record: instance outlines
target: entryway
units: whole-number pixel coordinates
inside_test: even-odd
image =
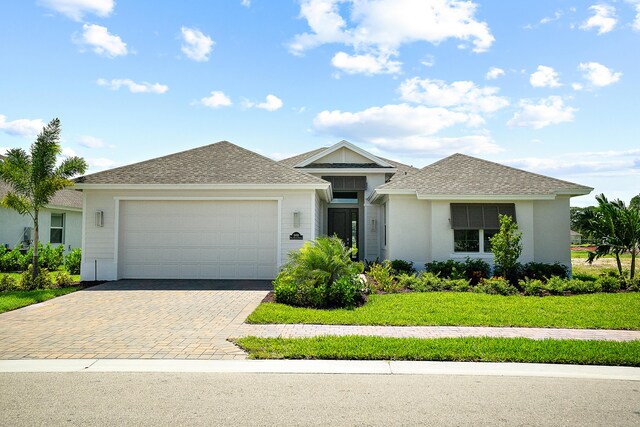
[[[345,244],[347,246],[358,250],[352,259],[356,261],[360,259],[359,228],[359,208],[328,208],[328,235],[330,236],[337,235]]]

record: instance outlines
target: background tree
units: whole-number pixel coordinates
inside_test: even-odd
[[[640,210],[640,194],[638,194],[631,199],[629,204],[629,208],[632,208]]]
[[[494,262],[497,268],[505,277],[511,281],[515,281],[517,277],[518,260],[522,252],[523,247],[522,242],[522,233],[518,231],[518,225],[513,220],[510,215],[500,215],[500,231],[490,238],[491,248],[494,255]]]
[[[60,135],[60,120],[55,118],[43,128],[36,140],[30,147],[30,154],[20,148],[11,149],[6,152],[4,160],[0,161],[0,178],[10,185],[10,190],[0,202],[2,206],[14,210],[23,215],[28,215],[32,218],[34,234],[33,245],[33,279],[38,276],[39,211],[48,204],[56,192],[74,184],[69,178],[87,171],[87,162],[79,157],[69,157],[65,159],[56,167],[57,157],[62,151],[59,143]]]
[[[609,201],[603,193],[595,197],[598,203],[596,209],[584,213],[581,221],[593,236],[597,248],[589,253],[587,262],[591,263],[596,259],[609,255],[615,256],[619,274],[623,276],[623,269],[620,256],[627,251],[631,254],[631,261],[630,278],[633,279],[635,275],[635,263],[640,244],[640,209],[633,207],[627,207],[623,201],[619,200]]]
[[[591,237],[590,232],[583,222],[584,217],[586,212],[594,210],[597,207],[591,206],[586,207],[570,207],[570,218],[571,224],[570,226],[571,230],[578,232],[582,235],[583,242],[587,241],[591,241]]]

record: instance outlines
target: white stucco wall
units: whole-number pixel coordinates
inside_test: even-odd
[[[419,200],[413,195],[390,195],[387,204],[387,243],[386,258],[393,260],[400,259],[413,262],[416,268],[422,269],[425,262],[431,258],[432,248],[430,233],[430,226],[432,218],[431,207],[431,201]]]
[[[62,213],[65,215],[64,238],[64,243],[65,253],[74,248],[80,248],[82,241],[82,213],[78,211],[74,211],[61,209],[50,209],[46,208],[41,211],[39,215],[39,229],[40,233],[39,238],[40,242],[45,246],[50,240],[50,235],[51,213]],[[6,245],[10,248],[17,246],[21,246],[25,227],[33,227],[33,222],[30,216],[26,215],[19,215],[16,211],[0,208],[0,244]]]
[[[476,252],[472,253],[454,252],[453,241],[453,231],[450,225],[450,203],[488,203],[484,201],[455,200],[435,201],[418,200],[415,196],[401,195],[387,195],[387,249],[382,248],[381,253],[385,259],[401,259],[412,261],[417,268],[421,268],[425,262],[434,260],[443,261],[450,259],[463,260],[468,256],[474,258],[481,258],[493,265],[493,257],[491,253]],[[519,260],[523,263],[534,261],[547,263],[560,262],[570,267],[571,263],[569,248],[569,197],[562,197],[555,200],[545,201],[500,201],[500,203],[514,203],[519,230],[522,234],[523,251]]]
[[[570,240],[570,205],[568,197],[561,197],[552,201],[537,201],[533,202],[534,219],[534,241],[535,248],[534,257],[537,262],[541,262],[550,263],[559,262],[571,269]]]
[[[290,240],[289,236],[295,231],[300,232],[306,240],[312,237],[316,224],[312,214],[315,190],[183,190],[179,191],[149,190],[84,190],[85,204],[85,225],[83,247],[83,260],[81,270],[81,280],[115,280],[119,278],[115,247],[116,223],[116,197],[179,197],[183,198],[196,197],[281,197],[281,231],[280,235],[281,251],[281,262],[286,262],[288,251],[300,249],[305,240]],[[96,210],[102,210],[104,214],[104,227],[96,227],[94,217]],[[300,227],[294,227],[293,211],[300,211]],[[97,265],[97,275],[94,269]]]

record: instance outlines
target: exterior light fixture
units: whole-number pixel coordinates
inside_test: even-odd
[[[371,232],[375,232],[376,230],[376,221],[375,219],[371,219],[370,224],[370,230]]]
[[[300,227],[300,218],[301,214],[299,210],[298,212],[297,210],[293,212],[293,221],[294,227]]]
[[[103,227],[104,225],[104,212],[101,210],[97,210],[95,214],[95,223],[96,227]]]

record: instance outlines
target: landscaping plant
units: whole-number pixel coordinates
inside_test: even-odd
[[[76,248],[69,252],[66,257],[64,263],[66,270],[71,274],[75,275],[80,273],[81,260],[82,256],[82,252],[80,248]]]
[[[86,161],[79,157],[73,156],[65,158],[58,166],[58,157],[62,151],[60,144],[60,121],[56,118],[44,127],[32,145],[29,153],[20,148],[9,149],[5,154],[6,158],[0,161],[0,178],[8,184],[10,188],[0,203],[3,207],[15,210],[22,215],[29,215],[33,221],[34,239],[33,244],[34,248],[32,262],[32,280],[36,281],[39,271],[38,247],[39,239],[39,213],[51,200],[57,191],[74,185],[70,178],[76,175],[84,173],[87,167]]]
[[[518,231],[518,226],[511,216],[507,215],[500,215],[499,219],[500,223],[500,231],[490,238],[492,251],[494,255],[494,262],[498,271],[512,283],[517,282],[517,275],[518,260],[522,252],[523,247],[522,242],[522,233]]]
[[[364,268],[362,263],[352,261],[351,257],[357,249],[347,247],[337,236],[330,237],[322,236],[313,241],[306,242],[300,250],[290,252],[288,260],[274,281],[274,290],[276,301],[290,305],[319,308],[332,307],[345,307],[361,302],[363,286],[358,277]]]

